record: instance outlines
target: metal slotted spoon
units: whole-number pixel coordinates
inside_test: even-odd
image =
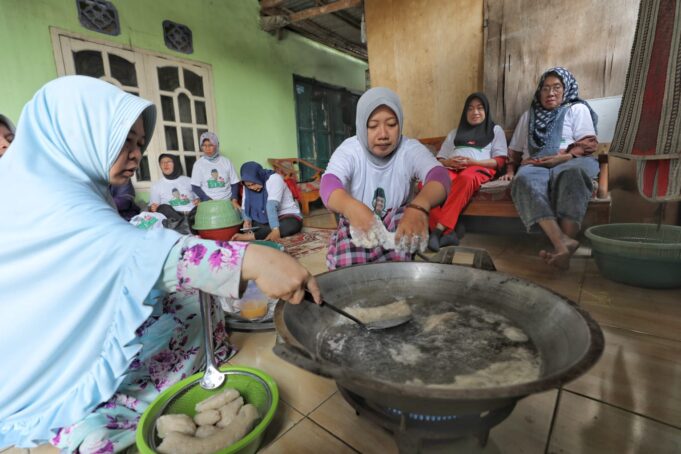
[[[319,306],[330,309],[360,326],[368,330],[384,330],[402,325],[412,320],[413,315],[411,314],[395,317],[388,317],[384,319],[366,323],[345,311],[323,299]],[[306,288],[304,299],[311,303],[315,304],[313,295]]]

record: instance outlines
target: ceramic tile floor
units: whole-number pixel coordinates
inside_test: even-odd
[[[647,290],[608,281],[600,275],[594,262],[586,253],[572,259],[570,272],[559,272],[546,267],[536,254],[546,244],[541,237],[525,235],[485,235],[468,233],[462,241],[462,245],[487,249],[500,272],[512,274],[544,286],[573,300],[589,311],[602,327],[606,341],[604,354],[596,365],[581,377],[560,389],[532,395],[520,401],[509,417],[491,431],[489,441],[483,450],[474,439],[464,439],[451,446],[430,447],[426,452],[449,453],[543,453],[560,454],[681,453],[681,290]],[[230,362],[260,368],[273,376],[280,388],[281,404],[261,451],[268,454],[285,453],[367,453],[386,454],[397,453],[396,443],[386,431],[359,417],[340,395],[333,382],[302,370],[276,357],[271,350],[275,340],[275,332],[233,333],[232,340],[241,350]],[[325,271],[323,254],[315,254],[300,261],[315,274]],[[54,454],[57,450],[44,446],[33,450],[9,449],[1,454]],[[312,227],[325,227],[334,219],[326,214],[313,212]]]

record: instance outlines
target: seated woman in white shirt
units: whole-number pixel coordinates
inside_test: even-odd
[[[278,241],[282,238],[300,232],[302,228],[302,217],[300,209],[291,192],[281,176],[274,171],[264,169],[260,164],[251,161],[243,164],[240,170],[241,177],[244,187],[244,195],[242,203],[242,212],[244,219],[243,229],[253,229],[252,232],[235,235],[231,240],[261,240]]]
[[[330,270],[359,264],[389,261],[411,261],[414,251],[426,248],[428,235],[428,218],[432,207],[439,205],[446,199],[450,186],[450,181],[446,170],[419,141],[402,136],[403,117],[401,103],[397,94],[385,87],[374,87],[363,94],[358,101],[356,117],[356,135],[345,140],[333,153],[320,185],[320,195],[327,208],[340,215],[338,227],[331,236],[327,256],[327,265]],[[380,240],[383,230],[394,233],[395,245]],[[414,197],[412,193],[414,179],[424,182],[423,189]]]
[[[441,207],[433,207],[430,212],[429,225],[431,231],[428,244],[429,250],[438,251],[440,247],[458,245],[460,237],[455,230],[460,216],[472,197],[481,185],[491,180],[496,174],[497,170],[504,166],[507,156],[507,144],[503,129],[492,121],[488,98],[483,93],[477,92],[468,96],[464,104],[458,127],[448,134],[436,158],[447,168],[452,184],[447,200]]]
[[[150,211],[163,214],[168,220],[168,227],[183,233],[189,233],[189,226],[193,224],[192,219],[200,200],[193,192],[190,178],[182,174],[182,168],[178,156],[165,153],[159,156],[159,164],[163,174],[161,178],[152,185],[150,197]],[[187,218],[187,223],[182,222]]]
[[[235,208],[239,210],[239,178],[230,160],[220,153],[220,145],[217,135],[212,132],[204,132],[200,137],[199,143],[204,155],[194,163],[191,176],[192,188],[201,201],[214,200],[230,200]]]
[[[502,179],[512,179],[511,192],[513,200],[520,217],[528,230],[535,224],[539,225],[553,245],[554,251],[541,250],[539,254],[546,263],[561,269],[568,269],[571,257],[580,245],[575,238],[579,231],[593,190],[593,180],[598,176],[599,170],[598,162],[594,154],[598,144],[596,136],[597,115],[586,102],[579,97],[577,80],[566,68],[556,67],[548,70],[541,76],[529,110],[523,114],[516,128],[509,147],[511,160]]]

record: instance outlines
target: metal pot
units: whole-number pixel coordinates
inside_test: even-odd
[[[475,253],[474,264],[487,270],[448,264],[416,262],[399,262],[377,263],[340,269],[319,275],[317,279],[325,298],[343,308],[364,300],[363,307],[377,306],[393,300],[394,295],[420,295],[426,304],[435,301],[449,300],[466,301],[511,320],[527,334],[535,345],[541,360],[540,378],[529,382],[490,388],[458,389],[436,388],[378,378],[358,368],[344,366],[324,356],[322,346],[326,329],[338,322],[338,314],[309,303],[295,305],[279,303],[275,312],[275,324],[280,339],[274,350],[278,356],[313,373],[334,379],[339,386],[377,404],[406,411],[434,415],[471,414],[512,406],[520,398],[556,387],[581,375],[597,361],[603,351],[604,343],[602,332],[594,320],[573,302],[549,290],[524,280],[495,271],[487,251],[468,248],[452,248]],[[451,260],[452,252],[446,259]]]

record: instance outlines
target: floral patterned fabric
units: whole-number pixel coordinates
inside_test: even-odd
[[[136,334],[143,347],[130,366],[125,380],[111,399],[101,404],[83,420],[71,426],[60,429],[50,442],[64,452],[84,454],[95,454],[119,452],[134,444],[137,424],[143,412],[160,393],[177,382],[203,369],[205,360],[198,288],[207,292],[225,296],[238,297],[238,287],[241,265],[247,244],[208,241],[189,236],[181,240],[170,254],[159,284],[165,291],[174,289],[173,293],[160,293],[152,314],[137,330]],[[229,344],[222,309],[215,304],[211,313],[214,328],[213,333],[216,364],[224,363],[236,352]]]

